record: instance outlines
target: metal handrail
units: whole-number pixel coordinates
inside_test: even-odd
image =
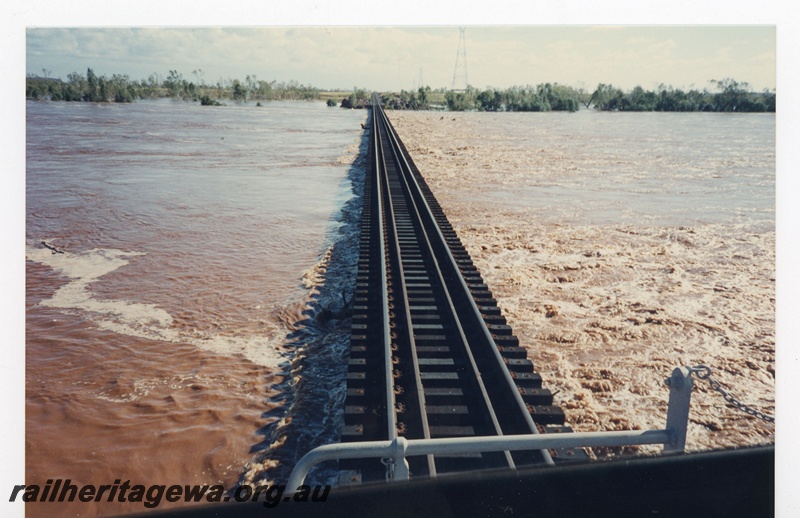
[[[665,381],[670,390],[669,404],[666,429],[656,430],[638,430],[603,432],[580,432],[559,434],[517,435],[407,440],[403,437],[388,441],[356,442],[325,445],[314,449],[302,457],[295,466],[286,485],[292,489],[301,486],[312,467],[321,462],[342,459],[373,458],[390,458],[398,468],[395,472],[395,479],[408,479],[408,456],[433,454],[508,451],[560,448],[595,447],[616,447],[630,445],[664,444],[664,453],[683,453],[685,445],[692,386],[692,371],[687,367],[680,367],[673,370],[672,376]]]
[[[390,441],[357,442],[330,444],[319,447],[306,454],[293,469],[286,487],[294,488],[302,485],[308,473],[313,466],[321,462],[346,458],[391,458],[396,465],[404,463],[406,457],[418,455],[531,450],[554,448],[599,447],[613,447],[631,445],[667,444],[674,440],[675,434],[673,430],[640,430],[605,432],[581,432],[558,434],[487,436],[479,437],[406,440],[402,436]]]

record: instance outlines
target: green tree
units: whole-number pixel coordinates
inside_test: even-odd
[[[240,101],[247,101],[247,88],[243,87],[239,80],[233,80],[233,89],[232,96],[233,100]]]
[[[450,111],[465,111],[475,109],[475,99],[477,95],[477,90],[469,85],[464,92],[447,91],[445,94],[445,100]]]
[[[476,106],[479,111],[500,111],[502,108],[502,95],[498,90],[488,89],[479,93],[476,98]]]
[[[427,109],[429,105],[428,106],[429,100],[429,93],[431,92],[431,88],[428,86],[422,87],[421,85],[418,90],[418,97],[419,103],[421,108]]]
[[[640,86],[636,86],[631,92],[622,96],[619,104],[618,109],[625,111],[654,111],[658,103],[658,98],[654,92],[646,91]]]
[[[110,82],[111,96],[115,102],[132,102],[137,96],[136,90],[134,86],[130,81],[127,75],[120,75],[116,74],[112,76]]]
[[[97,100],[99,95],[98,90],[98,83],[97,76],[91,68],[88,67],[86,77],[86,88],[82,96],[83,100],[86,101],[93,102]]]
[[[742,111],[753,111],[753,104],[750,100],[748,94],[749,85],[744,82],[738,82],[730,78],[725,78],[721,80],[710,80],[714,84],[719,91],[714,97],[715,111],[729,112]]]
[[[164,79],[162,86],[166,89],[169,97],[181,98],[181,94],[182,88],[184,81],[182,75],[176,70],[170,70],[168,75],[166,79]]]
[[[96,100],[102,102],[107,102],[109,98],[108,84],[104,76],[101,76],[98,80],[98,95]]]
[[[619,109],[623,95],[622,90],[612,87],[614,86],[600,83],[592,95],[589,102],[597,109],[604,110],[612,110]]]
[[[272,99],[272,91],[275,81],[269,82],[263,80],[258,82],[258,97],[261,99],[268,100]]]
[[[554,83],[549,87],[547,100],[552,110],[559,111],[565,111],[574,112],[580,109],[581,101],[581,93],[571,87],[561,85]]]

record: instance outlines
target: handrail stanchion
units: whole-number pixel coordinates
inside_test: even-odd
[[[393,441],[392,445],[394,449],[393,457],[394,463],[394,480],[408,480],[410,477],[409,465],[406,457],[406,453],[408,445],[408,441],[402,436],[398,436]]]
[[[685,449],[692,388],[694,384],[690,369],[686,367],[678,367],[673,370],[671,377],[665,380],[665,384],[670,388],[666,428],[672,435],[672,441],[664,445],[663,453],[683,453]]]

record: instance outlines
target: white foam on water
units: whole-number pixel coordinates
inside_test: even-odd
[[[281,363],[287,360],[278,345],[266,337],[256,336],[233,336],[215,335],[204,338],[188,340],[188,342],[203,350],[217,354],[233,357],[242,357],[255,364],[275,368]]]
[[[57,290],[52,297],[41,302],[42,306],[87,312],[85,317],[102,329],[127,336],[178,343],[189,343],[202,350],[229,357],[242,357],[258,365],[275,368],[285,359],[277,345],[266,336],[232,336],[200,334],[190,329],[179,330],[172,327],[173,318],[167,311],[153,304],[139,303],[126,300],[102,299],[96,298],[88,286],[104,276],[128,264],[130,258],[146,254],[112,249],[95,249],[77,253],[68,252],[56,253],[46,248],[29,248],[26,252],[27,259],[50,267],[72,280]]]
[[[28,259],[48,266],[73,280],[57,290],[52,297],[41,302],[42,306],[72,310],[81,310],[92,314],[91,319],[101,328],[127,335],[150,339],[172,341],[178,336],[171,328],[172,318],[168,312],[151,304],[136,303],[123,300],[103,300],[94,297],[89,288],[89,284],[129,263],[128,258],[143,255],[139,252],[127,252],[111,249],[94,249],[80,253],[55,253],[47,249],[28,249],[27,254]]]

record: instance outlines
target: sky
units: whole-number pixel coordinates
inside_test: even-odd
[[[26,74],[65,78],[73,71],[85,75],[89,66],[99,75],[127,74],[131,79],[146,79],[155,73],[163,79],[173,68],[189,81],[215,83],[221,79],[244,79],[248,74],[262,80],[295,81],[325,89],[351,89],[356,87],[382,91],[412,89],[425,85],[435,88],[463,87],[463,76],[455,73],[460,40],[458,26],[332,26],[213,27],[132,27],[28,28],[26,32]],[[776,88],[776,29],[774,25],[745,26],[693,25],[661,26],[556,26],[534,25],[498,26],[466,25],[465,34],[466,73],[469,84],[479,88],[507,88],[511,86],[552,82],[593,90],[601,82],[628,90],[638,85],[653,90],[661,83],[679,88],[714,88],[708,81],[729,77],[748,84],[756,91]]]

